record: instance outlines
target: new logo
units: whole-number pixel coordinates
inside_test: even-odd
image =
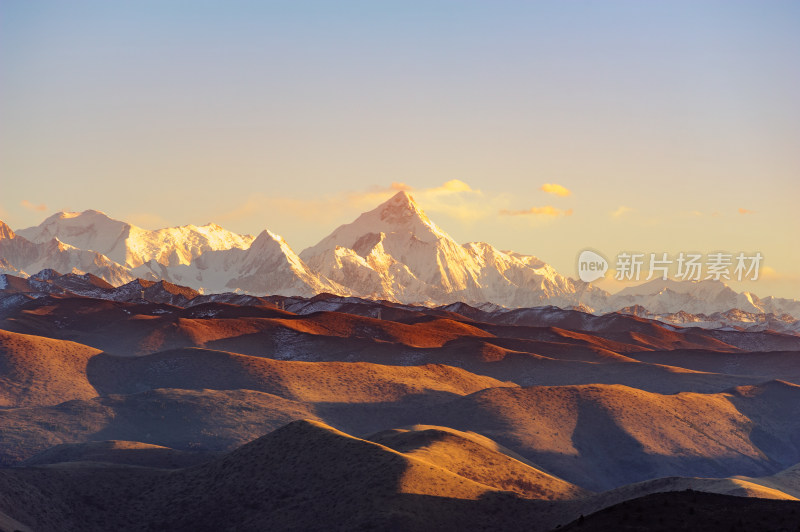
[[[594,251],[588,250],[583,250],[578,257],[578,275],[581,280],[588,283],[594,281],[603,277],[608,270],[608,263],[606,259]]]

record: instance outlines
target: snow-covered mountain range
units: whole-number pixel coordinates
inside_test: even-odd
[[[607,304],[617,310],[636,305],[643,307],[653,314],[670,314],[684,312],[695,314],[709,314],[735,309],[748,313],[765,314],[781,314],[786,313],[800,317],[800,301],[788,299],[769,297],[761,298],[749,292],[738,293],[722,282],[713,280],[693,281],[683,281],[655,279],[640,285],[628,287],[610,297]]]
[[[398,319],[421,314],[429,316],[450,318],[456,315],[481,322],[503,325],[532,325],[540,327],[554,327],[595,332],[603,330],[632,331],[641,330],[642,318],[669,324],[674,331],[695,327],[723,331],[772,332],[800,336],[800,321],[786,314],[779,316],[769,313],[751,313],[735,310],[710,315],[692,314],[682,311],[672,314],[655,314],[640,306],[631,307],[597,316],[577,310],[547,306],[511,309],[488,303],[475,307],[462,302],[430,307],[324,293],[310,297],[274,295],[256,296],[232,292],[209,294],[202,294],[190,288],[163,281],[137,279],[116,288],[93,274],[60,274],[49,268],[27,278],[0,273],[0,321],[25,309],[30,309],[53,302],[52,297],[82,297],[140,304],[154,303],[157,307],[140,311],[150,316],[173,313],[176,307],[197,309],[186,316],[193,317],[213,317],[222,312],[220,304],[232,307],[252,306],[277,308],[282,312],[305,315],[322,311],[347,313],[381,319]]]
[[[249,235],[240,235],[226,230],[212,223],[200,227],[192,225],[154,230],[143,229],[128,223],[112,219],[100,211],[88,210],[81,213],[60,212],[51,216],[39,225],[18,231],[17,234],[35,243],[47,242],[55,238],[76,248],[95,251],[127,268],[134,268],[152,260],[167,266],[188,265],[203,253],[212,250],[247,249],[255,239]]]
[[[714,324],[727,318],[717,316],[732,310],[751,315],[793,316],[800,319],[800,301],[738,293],[720,281],[685,282],[656,280],[612,294],[590,284],[564,276],[539,258],[500,250],[485,242],[458,243],[428,218],[407,192],[400,192],[387,201],[348,224],[342,225],[315,245],[296,254],[284,239],[266,229],[256,237],[233,233],[214,224],[146,230],[92,210],[79,213],[57,213],[38,225],[16,232],[0,221],[0,272],[27,278],[48,267],[61,273],[92,274],[117,287],[138,278],[149,281],[166,281],[207,293],[230,292],[308,297],[322,293],[434,306],[461,302],[510,308],[550,305],[599,313],[622,311],[679,322],[683,313],[701,317],[689,321]]]
[[[314,270],[343,286],[354,294],[411,303],[424,302],[443,304],[454,302],[491,302],[508,307],[526,307],[548,304],[562,306],[593,305],[606,297],[605,292],[587,284],[564,277],[538,258],[503,252],[486,243],[459,244],[430,220],[406,192],[400,192],[373,210],[360,215],[354,222],[341,226],[316,245],[303,251],[299,257]]]
[[[349,293],[346,289],[310,269],[295,253],[282,237],[265,229],[246,250],[238,247],[207,251],[188,264],[166,265],[152,259],[132,271],[139,276],[148,279],[162,279],[208,292],[238,291],[250,294],[294,295],[309,296],[324,292],[342,294]]]
[[[84,272],[91,273],[106,280],[112,284],[120,284],[128,282],[135,278],[129,269],[100,253],[87,249],[81,249],[65,243],[55,236],[35,242],[18,235],[6,224],[0,220],[0,271],[26,277],[48,268],[63,272]]]

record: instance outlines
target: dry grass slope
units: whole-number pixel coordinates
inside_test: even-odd
[[[89,383],[86,377],[86,366],[89,360],[101,351],[84,345],[71,342],[21,334],[0,330],[0,407],[26,407],[52,405],[74,399],[89,399],[98,395],[96,390]]]
[[[474,433],[467,433],[448,428],[421,425],[403,429],[396,429],[369,436],[368,440],[384,445],[405,454],[439,466],[461,476],[501,490],[513,492],[525,498],[551,500],[568,500],[588,496],[590,492],[545,472],[514,452],[499,445],[488,438]]]

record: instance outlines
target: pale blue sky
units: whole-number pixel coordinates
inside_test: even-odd
[[[459,241],[480,240],[539,256],[571,276],[577,251],[589,246],[614,256],[618,251],[761,251],[773,277],[745,287],[757,293],[800,297],[800,253],[796,244],[800,222],[800,2],[34,2],[6,0],[0,3],[0,217],[16,229],[36,224],[55,211],[94,208],[147,227],[215,221],[235,231],[256,233],[266,227],[284,236],[298,252],[388,195],[391,182],[405,183],[433,219]],[[565,198],[541,192],[543,183],[559,183],[573,192]],[[552,206],[551,214],[503,215],[499,211],[521,211]],[[445,193],[441,185],[455,179],[472,189]]]

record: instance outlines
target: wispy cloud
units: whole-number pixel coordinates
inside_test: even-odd
[[[452,194],[464,192],[476,192],[466,183],[458,179],[454,179],[446,182],[441,186],[428,189],[423,189],[423,192],[439,195],[446,194]],[[410,187],[409,190],[413,190]]]
[[[562,210],[552,206],[547,205],[540,207],[533,207],[523,210],[513,210],[503,209],[499,211],[499,214],[513,216],[526,216],[549,217],[569,216],[573,214],[573,209]]]
[[[384,201],[398,192],[403,191],[411,192],[414,188],[402,182],[393,182],[388,186],[373,186],[365,190],[359,191],[349,191],[309,201],[315,202],[319,201],[342,202],[348,206],[360,208]]]
[[[464,181],[454,179],[437,186],[424,188],[417,188],[402,182],[394,182],[387,186],[376,186],[358,191],[349,191],[323,196],[307,198],[278,197],[253,194],[235,208],[216,215],[215,219],[223,223],[229,223],[253,217],[265,212],[287,217],[301,216],[308,221],[326,223],[372,209],[400,191],[408,191],[428,214],[442,213],[457,219],[466,221],[484,218],[496,211],[498,202],[502,201],[501,196],[487,197],[482,191],[474,189]]]
[[[552,183],[546,183],[540,188],[543,192],[554,195],[564,197],[571,195],[571,191],[561,185]]]
[[[537,206],[522,210],[511,209],[515,198],[508,194],[490,194],[471,187],[468,183],[458,179],[451,179],[439,185],[428,187],[416,187],[403,182],[394,182],[387,186],[375,186],[365,189],[307,198],[273,197],[257,194],[251,196],[231,210],[217,214],[214,218],[224,225],[257,217],[264,218],[264,223],[269,222],[264,213],[269,213],[269,218],[296,218],[300,215],[306,222],[321,223],[335,223],[372,209],[400,191],[405,191],[411,194],[424,211],[432,217],[444,216],[466,223],[495,218],[499,215],[525,217],[531,220],[545,221],[573,215],[573,209],[561,209],[551,205]]]
[[[612,212],[611,211],[611,216],[615,218],[618,218],[633,210],[632,208],[625,206],[621,206]]]
[[[787,281],[800,282],[800,274],[794,273],[780,272],[769,266],[763,266],[760,270],[760,274],[761,278],[770,280],[781,281]]]
[[[507,199],[502,195],[487,195],[482,191],[471,188],[468,184],[458,179],[454,179],[446,182],[440,186],[420,189],[410,189],[409,191],[427,213],[442,214],[461,221],[468,222],[479,220],[492,216]]]
[[[44,204],[35,205],[31,202],[27,200],[22,200],[20,203],[21,206],[29,210],[38,212],[45,211],[48,207]]]
[[[457,179],[453,179],[438,186],[425,188],[416,188],[402,182],[394,182],[388,187],[374,187],[364,191],[347,193],[343,199],[337,197],[336,201],[344,200],[346,204],[354,208],[367,209],[372,208],[400,191],[405,191],[411,194],[422,206],[427,211],[434,212],[444,212],[457,218],[472,217],[466,213],[479,210],[478,200],[484,198],[484,194],[478,190],[472,189],[470,185],[463,181]]]
[[[743,208],[739,208],[738,210],[739,214],[746,215],[753,214],[754,212],[754,211]]]

